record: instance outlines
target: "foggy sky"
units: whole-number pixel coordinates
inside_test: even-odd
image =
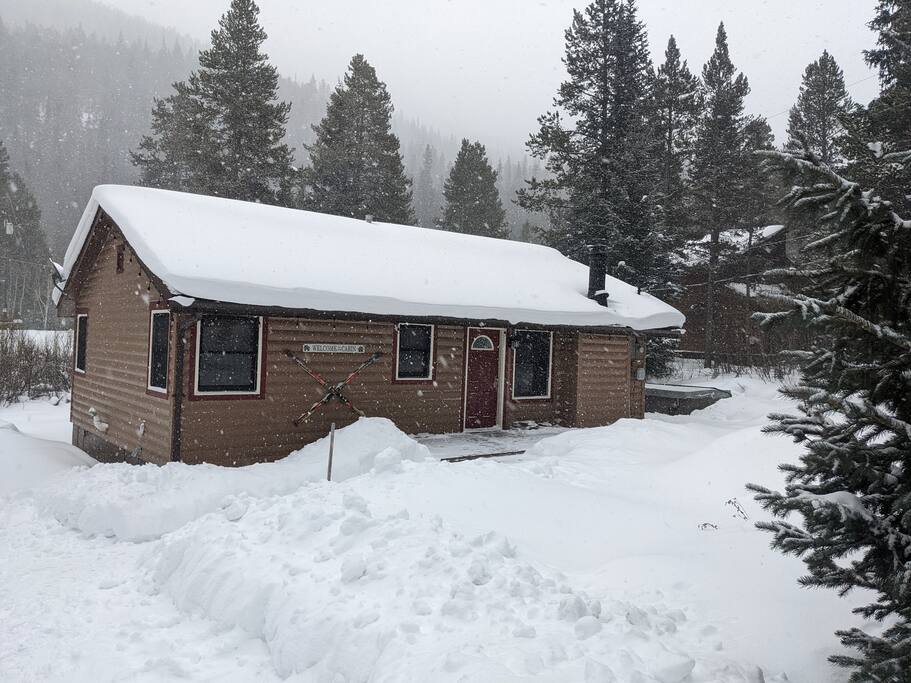
[[[572,7],[585,7],[585,0],[260,0],[261,21],[269,36],[266,49],[282,74],[304,80],[313,75],[334,85],[354,53],[363,52],[387,84],[397,111],[449,135],[482,140],[497,154],[521,154],[539,115],[549,108],[562,77],[563,34],[572,17]],[[752,90],[747,100],[748,112],[767,116],[779,142],[785,138],[788,108],[794,103],[805,66],[828,48],[843,69],[853,98],[866,104],[878,91],[877,79],[863,61],[862,51],[874,44],[874,36],[866,27],[875,7],[875,0],[639,0],[640,17],[647,24],[653,61],[660,64],[669,34],[673,33],[692,70],[698,73],[713,49],[718,21],[725,21],[734,63],[748,77]],[[230,0],[101,0],[107,4],[175,28],[205,42]]]

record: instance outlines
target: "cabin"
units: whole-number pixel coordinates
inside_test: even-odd
[[[95,188],[66,253],[55,293],[58,315],[73,318],[75,331],[71,412],[73,443],[98,459],[165,464],[170,461],[237,466],[278,459],[362,415],[387,417],[408,433],[446,433],[540,423],[587,427],[644,415],[645,335],[675,330],[684,323],[683,314],[656,298],[605,274],[604,249],[595,247],[590,268],[544,246],[334,216],[259,204],[147,188],[107,185]]]
[[[782,350],[807,348],[810,340],[802,326],[794,324],[778,325],[771,329],[760,326],[753,317],[756,312],[767,313],[781,310],[782,304],[777,298],[788,294],[787,283],[762,277],[762,273],[774,269],[787,269],[799,264],[801,241],[807,240],[795,234],[794,226],[771,225],[754,228],[751,240],[746,230],[728,230],[720,233],[721,257],[715,268],[714,315],[714,329],[715,343],[712,355],[715,362],[739,366],[763,365],[772,362]],[[702,359],[706,354],[706,290],[709,277],[707,244],[709,239],[709,235],[689,243],[685,250],[680,285],[681,292],[674,303],[685,315],[687,322],[686,334],[682,337],[679,350],[682,354]]]

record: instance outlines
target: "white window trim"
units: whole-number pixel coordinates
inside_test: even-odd
[[[74,366],[74,372],[84,375],[86,374],[86,367],[81,368],[78,366],[79,352],[79,330],[80,326],[79,323],[81,318],[85,318],[87,325],[88,313],[78,313],[76,316],[76,323],[74,333],[74,344],[73,348]],[[87,365],[87,356],[88,350],[86,344],[86,352],[85,365]]]
[[[515,392],[516,382],[516,369],[517,349],[513,349],[512,358],[512,370],[511,395],[513,400],[521,401],[524,400],[544,400],[552,398],[553,351],[553,331],[549,331],[549,351],[548,364],[547,391],[546,395],[526,396],[517,396]],[[547,332],[543,330],[536,330],[516,329],[515,332]]]
[[[152,362],[152,347],[154,327],[154,317],[157,315],[165,315],[170,316],[170,311],[167,309],[154,309],[150,311],[149,326],[149,343],[147,369],[147,390],[163,394],[167,394],[168,390],[168,383],[170,371],[170,321],[169,317],[167,354],[166,361],[166,366],[165,387],[152,386],[151,382]]]
[[[262,363],[264,352],[262,347],[263,335],[263,316],[255,316],[258,322],[257,360],[256,373],[256,385],[254,390],[250,391],[211,391],[199,389],[200,348],[201,338],[201,325],[202,319],[196,321],[196,345],[194,379],[194,395],[201,396],[255,396],[260,394],[262,383]],[[230,316],[233,317],[254,317],[252,316]]]
[[[435,350],[435,325],[423,323],[400,323],[395,325],[396,335],[395,380],[400,382],[419,381],[432,381],[434,376],[435,362],[434,356]],[[401,377],[399,374],[399,363],[401,355],[401,345],[400,334],[402,326],[421,326],[430,328],[430,345],[428,369],[428,375],[421,377]]]

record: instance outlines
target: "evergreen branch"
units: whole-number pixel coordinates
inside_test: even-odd
[[[798,154],[775,150],[759,150],[753,153],[770,161],[773,167],[778,166],[796,175],[822,178],[827,182],[809,187],[794,187],[782,201],[786,205],[798,209],[798,203],[806,201],[822,205],[832,203],[841,208],[842,221],[853,210],[872,218],[879,213],[896,228],[911,229],[911,219],[904,219],[894,211],[891,203],[862,190],[858,183],[848,180],[809,153]],[[812,195],[820,192],[825,184],[831,190],[822,194]],[[838,198],[833,201],[836,194]]]

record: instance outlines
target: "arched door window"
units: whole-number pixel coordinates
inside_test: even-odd
[[[494,344],[490,337],[484,335],[480,335],[474,339],[471,345],[471,350],[476,351],[489,351],[494,350]]]

